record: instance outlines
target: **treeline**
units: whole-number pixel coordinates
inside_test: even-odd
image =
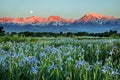
[[[67,37],[80,36],[88,36],[101,37],[111,37],[109,36],[117,37],[115,36],[120,37],[120,36],[119,32],[118,34],[117,31],[113,31],[111,30],[107,32],[99,33],[95,33],[81,32],[75,32],[77,33],[69,32],[64,33],[62,32],[57,33],[49,32],[31,32],[25,31],[27,32],[21,32],[17,33],[15,32],[9,33],[5,33],[5,32],[1,26],[0,29],[0,36],[8,35],[11,36],[17,35],[27,37],[45,37],[43,36],[50,37],[59,37],[57,36]]]
[[[112,37],[117,36],[119,36],[120,38],[120,34],[117,33],[117,31],[114,31],[110,30],[110,31],[102,33],[94,33],[80,32],[75,33],[69,32],[64,33],[62,32],[57,33],[47,32],[21,32],[19,33],[13,32],[8,35],[12,35],[10,36],[15,35],[17,35],[15,34],[27,37],[31,37],[29,36],[34,37],[45,37],[43,36],[50,37],[56,37],[60,36],[63,37],[67,37],[80,36],[88,36],[101,37],[107,37],[114,36]]]

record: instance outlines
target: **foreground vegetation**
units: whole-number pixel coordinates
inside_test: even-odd
[[[73,33],[69,32],[65,33],[59,32],[61,33],[34,33],[30,32],[16,33],[15,32],[11,33],[4,33],[6,32],[2,30],[4,29],[0,27],[0,79],[3,80],[119,80],[120,78],[120,41],[119,37],[120,35],[115,31],[111,31],[103,33],[87,33],[83,32]]]
[[[87,39],[79,40],[75,38],[58,38],[60,37],[56,38],[52,37],[54,38],[40,38],[35,39],[35,37],[31,42],[28,37],[27,40],[19,42],[13,41],[0,42],[0,79],[3,80],[119,80],[120,78],[120,39],[100,39],[94,40],[96,39],[89,40]]]

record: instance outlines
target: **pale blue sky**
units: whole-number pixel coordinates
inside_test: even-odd
[[[53,15],[62,16],[60,17],[66,18],[70,18],[77,19],[81,17],[85,14],[91,12],[99,13],[102,14],[110,16],[120,17],[120,0],[0,0],[0,17],[8,16],[11,17],[26,17],[34,15],[35,16],[47,17]],[[33,12],[31,15],[30,11],[34,11]]]

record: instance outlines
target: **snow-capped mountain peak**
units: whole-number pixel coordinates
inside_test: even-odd
[[[65,21],[62,17],[58,16],[49,16],[46,20],[46,22],[65,22]]]
[[[0,22],[12,22],[13,20],[13,18],[7,17],[2,17],[4,18],[0,18]]]
[[[36,16],[33,16],[25,18],[25,21],[23,22],[28,23],[34,23],[43,22],[44,20],[44,18]]]
[[[78,22],[88,22],[100,20],[112,20],[117,18],[112,17],[99,14],[95,13],[87,13],[87,14],[83,16],[83,17],[78,20]]]

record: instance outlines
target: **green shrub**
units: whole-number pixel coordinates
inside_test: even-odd
[[[115,34],[113,34],[109,37],[112,38],[119,38],[119,36]]]
[[[9,42],[7,41],[16,42],[24,42],[28,40],[24,37],[16,35],[12,36],[4,36],[0,37],[0,42]]]

